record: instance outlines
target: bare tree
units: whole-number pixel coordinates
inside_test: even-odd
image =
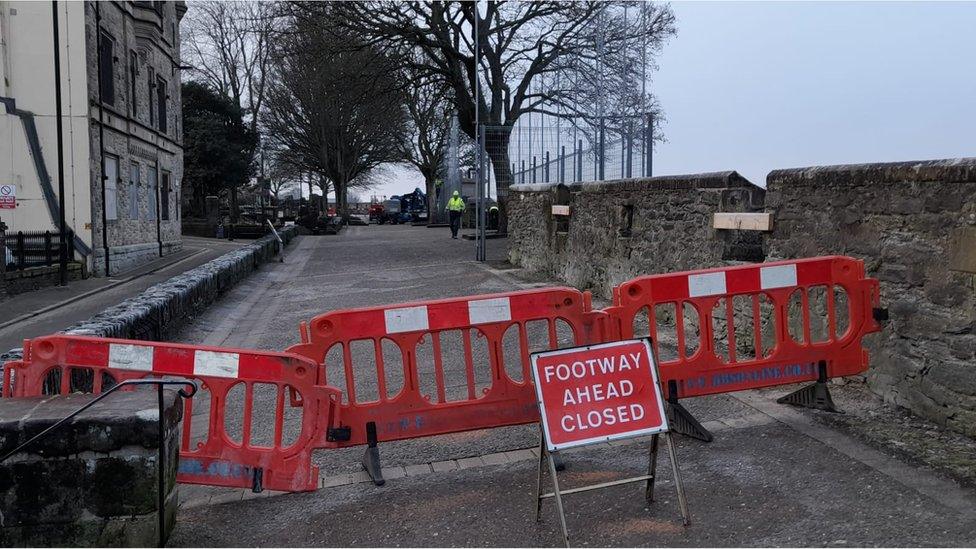
[[[256,1],[202,1],[192,3],[186,19],[181,27],[184,49],[182,55],[192,68],[190,72],[191,78],[204,82],[239,106],[250,133],[258,137],[257,149],[261,147],[259,116],[266,96],[268,63],[270,59],[270,46],[277,19],[275,4]],[[230,190],[230,208],[232,220],[238,219],[238,187],[232,186]]]
[[[276,44],[271,85],[268,90],[265,124],[279,149],[285,150],[292,164],[319,175],[320,182],[328,181],[333,187],[341,215],[347,214],[346,192],[360,177],[384,163],[402,161],[403,142],[406,137],[406,98],[395,60],[358,39],[356,35],[327,25],[309,25],[297,19]]]
[[[274,202],[275,213],[274,217],[277,218],[277,209],[280,198],[280,193],[285,190],[301,186],[301,171],[299,167],[289,162],[286,156],[273,152],[269,164],[266,174],[269,189],[273,198]]]
[[[410,140],[404,142],[404,157],[424,176],[427,201],[428,222],[433,222],[436,208],[436,182],[442,174],[446,154],[451,122],[454,112],[449,96],[450,90],[439,80],[434,80],[408,69],[407,78],[411,83],[407,105],[410,121]]]
[[[424,60],[414,67],[450,87],[462,130],[470,137],[477,138],[475,110],[480,123],[486,125],[486,148],[495,176],[501,214],[501,230],[506,228],[505,200],[511,176],[508,148],[512,126],[519,117],[531,111],[569,117],[593,117],[592,102],[569,86],[580,79],[560,78],[560,86],[554,85],[556,74],[583,71],[622,59],[621,50],[638,44],[652,55],[675,33],[674,16],[666,4],[642,3],[643,15],[624,21],[616,4],[591,1],[581,2],[542,1],[524,2],[499,0],[487,2],[481,14],[476,2],[388,2],[380,0],[339,3],[340,23],[367,36],[372,44],[400,52],[404,47],[417,48],[424,53]],[[319,4],[303,4],[307,19],[315,19]],[[620,90],[607,87],[600,92],[610,94]]]
[[[191,3],[189,13],[181,28],[183,34],[184,58],[192,67],[191,76],[205,82],[240,105],[252,131],[258,131],[258,115],[261,111],[266,94],[268,65],[270,61],[272,35],[278,18],[273,3],[254,1],[241,1],[227,2],[210,0]]]

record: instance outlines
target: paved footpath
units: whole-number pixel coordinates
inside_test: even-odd
[[[816,421],[807,412],[775,404],[781,389],[693,399],[685,405],[717,435],[712,444],[676,437],[693,523],[682,528],[666,456],[661,459],[656,502],[648,506],[640,486],[630,485],[565,497],[573,545],[676,546],[820,546],[883,545],[972,546],[976,540],[976,493],[932,472],[885,454]],[[381,488],[368,483],[359,463],[362,449],[316,452],[322,489],[294,495],[181,485],[181,510],[170,546],[553,546],[562,543],[552,500],[544,505],[542,522],[534,522],[537,427],[521,426],[380,444],[380,451],[388,482]],[[406,227],[351,227],[338,236],[300,237],[283,263],[262,268],[184,330],[182,341],[279,350],[298,342],[298,323],[328,310],[521,289],[528,285],[508,272],[475,263],[473,242],[451,240],[446,230]],[[640,440],[569,451],[561,486],[568,487],[636,474],[647,466],[647,442]],[[504,258],[504,240],[489,241],[489,260]],[[228,425],[241,420],[229,411]],[[270,428],[259,419],[254,430]]]
[[[106,308],[138,294],[153,285],[171,278],[251,242],[247,240],[230,241],[184,236],[183,249],[126,272],[109,277],[95,277],[72,282],[63,287],[52,287],[16,295],[0,302],[0,353],[21,346],[23,339],[51,334],[87,319]]]

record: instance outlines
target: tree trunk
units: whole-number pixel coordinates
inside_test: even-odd
[[[345,220],[347,212],[346,200],[347,192],[347,183],[339,184],[338,182],[334,185],[336,198],[336,211],[339,217]]]
[[[325,176],[320,176],[319,186],[321,191],[321,195],[319,201],[319,212],[327,215],[329,206],[328,204],[329,184]],[[336,185],[336,200],[338,203],[338,188]]]
[[[309,177],[308,184],[309,195],[307,204],[309,208],[305,215],[309,215],[313,214],[313,203],[315,204],[314,208],[314,212],[317,218],[319,203],[314,199],[313,190],[313,177],[310,173]]]
[[[434,224],[436,222],[434,218],[437,212],[436,209],[436,196],[435,177],[425,177],[426,199],[428,225]]]
[[[237,224],[239,217],[237,187],[232,185],[231,190],[230,218],[232,223]]]
[[[512,128],[508,126],[488,126],[485,130],[485,151],[490,160],[496,183],[497,203],[499,210],[498,233],[507,234],[507,207],[508,189],[513,181],[509,153],[509,144]]]

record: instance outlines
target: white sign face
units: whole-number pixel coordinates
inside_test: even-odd
[[[0,209],[16,209],[16,185],[10,184],[0,184]]]

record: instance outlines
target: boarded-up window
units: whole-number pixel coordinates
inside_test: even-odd
[[[119,172],[119,162],[117,157],[106,155],[103,162],[104,166],[104,184],[105,206],[105,214],[107,220],[116,220],[118,217],[117,185]]]
[[[157,171],[155,167],[147,167],[147,177],[148,189],[147,196],[148,200],[147,215],[147,219],[151,220],[155,220],[157,216],[157,188],[158,184],[157,177]]]
[[[138,163],[132,163],[130,166],[130,170],[128,188],[128,204],[129,218],[132,220],[139,220],[139,195],[140,169]]]
[[[163,171],[161,179],[160,199],[161,209],[161,219],[165,221],[170,219],[170,173]]]

